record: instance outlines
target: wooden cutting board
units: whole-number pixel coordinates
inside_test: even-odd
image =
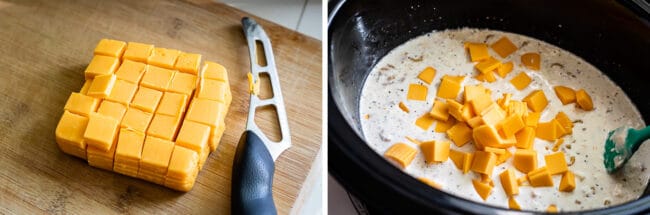
[[[241,18],[250,15],[219,3],[192,3],[176,1],[157,1],[121,0],[115,1],[47,0],[0,0],[0,213],[32,214],[37,213],[110,213],[229,214],[232,163],[238,139],[244,130],[248,106],[246,73],[250,70],[248,52],[240,22]],[[94,47],[101,38],[150,43],[162,47],[203,54],[203,59],[221,63],[228,69],[233,96],[233,102],[226,120],[227,129],[218,150],[210,155],[192,190],[186,193],[177,192],[155,184],[89,166],[85,161],[62,153],[55,143],[54,132],[66,101],[71,92],[79,90],[84,82],[83,72],[91,58]],[[322,87],[321,64],[321,42],[261,19],[256,18],[271,38],[284,96],[291,130],[293,146],[276,161],[273,191],[279,214],[288,214],[292,207],[321,144],[321,99]],[[261,127],[272,128],[271,118],[264,116],[257,121]]]

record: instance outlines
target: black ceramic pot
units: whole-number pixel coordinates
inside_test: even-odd
[[[484,205],[433,189],[394,167],[367,146],[362,137],[358,111],[359,99],[364,81],[373,66],[391,50],[410,39],[432,31],[465,27],[486,28],[521,34],[542,40],[574,53],[601,70],[623,89],[637,107],[646,122],[650,121],[650,65],[650,25],[647,19],[648,14],[638,7],[630,10],[633,1],[623,2],[600,0],[497,0],[493,1],[457,0],[440,1],[374,0],[329,1],[328,34],[328,91],[329,118],[328,127],[329,171],[342,185],[365,203],[374,214],[423,214],[456,213],[464,214],[525,213]],[[650,213],[650,197],[646,194],[637,200],[621,205],[599,210],[584,211],[580,213],[614,214]]]

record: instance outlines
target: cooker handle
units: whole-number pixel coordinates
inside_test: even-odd
[[[231,214],[256,215],[276,215],[277,213],[272,194],[272,185],[274,170],[274,162],[270,153],[258,135],[251,131],[247,130],[242,135],[238,144],[233,164],[232,175],[231,208]]]
[[[618,0],[619,3],[625,7],[641,17],[647,21],[650,21],[650,5],[647,1],[641,0]]]

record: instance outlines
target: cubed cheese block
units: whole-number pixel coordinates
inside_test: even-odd
[[[482,151],[475,151],[474,156],[471,167],[471,170],[477,173],[480,173],[485,174],[489,176],[492,175],[492,172],[496,163],[497,157],[494,153]]]
[[[540,66],[541,62],[540,54],[536,53],[526,53],[522,55],[521,56],[521,62],[525,67],[536,71],[540,70]]]
[[[546,164],[547,169],[550,175],[560,174],[564,173],[568,171],[568,166],[563,152],[558,152],[553,154],[547,155],[544,157]]]
[[[499,154],[497,157],[497,165],[499,165],[505,162],[511,157],[512,157],[512,153],[508,150],[506,149],[504,154]]]
[[[500,65],[501,67],[501,61],[498,60],[492,57],[488,57],[488,58],[476,64],[475,67],[478,70],[482,73],[486,75],[489,73],[493,77],[494,74],[492,72],[498,68]],[[487,81],[487,76],[486,79]]]
[[[478,149],[482,149],[483,147],[506,148],[513,146],[516,142],[516,139],[513,137],[504,139],[500,136],[498,131],[494,126],[486,125],[482,125],[472,130],[472,136],[475,142],[475,145]]]
[[[455,150],[454,149],[450,149],[449,153],[449,157],[457,168],[461,170],[463,169],[465,158],[469,153],[464,152]]]
[[[441,121],[447,121],[449,118],[449,107],[447,103],[443,101],[439,100],[435,100],[432,108],[429,114],[435,119]]]
[[[571,88],[563,86],[556,86],[553,88],[558,98],[562,103],[564,105],[575,102],[576,100],[576,95],[575,91]]]
[[[501,123],[501,130],[506,137],[510,137],[515,135],[518,132],[525,127],[525,125],[520,115],[510,115],[510,116],[504,119]]]
[[[396,143],[389,148],[385,151],[384,156],[388,159],[396,163],[399,167],[404,168],[408,167],[414,158],[417,153],[416,149],[404,143]]]
[[[154,48],[154,49],[151,54],[147,59],[147,63],[155,66],[169,69],[173,69],[175,64],[178,57],[181,53],[179,50],[162,48]]]
[[[428,87],[418,84],[410,84],[409,87],[407,94],[407,99],[410,100],[422,101],[426,100],[427,95]]]
[[[542,90],[534,90],[536,91],[532,91],[529,95],[525,97],[522,101],[526,102],[529,108],[535,112],[540,112],[544,110],[548,103],[548,101]]]
[[[514,66],[513,62],[505,62],[507,63],[502,63],[497,69],[497,73],[500,77],[504,78],[512,71]]]
[[[96,78],[94,76],[113,74],[119,65],[119,59],[115,57],[106,56],[100,55],[95,55],[89,64],[84,72],[86,81],[87,80]]]
[[[151,54],[154,48],[154,45],[141,43],[133,42],[128,42],[126,49],[124,53],[123,57],[126,61],[126,59],[134,61],[146,63],[148,58]]]
[[[435,127],[434,130],[436,132],[444,133],[457,123],[457,122],[453,117],[449,117],[447,121],[439,121],[437,122]]]
[[[483,116],[485,111],[493,105],[494,103],[491,99],[489,95],[489,94],[483,96],[475,98],[469,101],[468,101],[472,108],[474,113],[476,113],[479,115]]]
[[[553,181],[551,177],[551,175],[548,171],[546,167],[542,167],[531,171],[527,173],[527,176],[529,180],[530,185],[534,187],[538,187],[553,186]]]
[[[87,160],[88,165],[160,184],[179,191],[189,191],[193,186],[197,176],[210,153],[216,150],[226,130],[225,118],[232,99],[226,69],[218,63],[206,61],[199,73],[201,56],[197,54],[183,53],[176,50],[160,48],[155,51],[153,45],[131,42],[127,44],[119,41],[104,39],[97,46],[92,60],[84,72],[86,80],[79,93],[72,93],[65,104],[64,111],[55,131],[57,145],[65,153]],[[202,93],[199,85],[205,86]]]
[[[446,75],[442,77],[440,86],[439,87],[437,93],[437,97],[445,98],[450,99],[455,99],[460,91],[461,89],[461,84],[464,80],[464,76],[452,76]]]
[[[143,86],[160,91],[166,91],[171,83],[173,77],[176,72],[173,70],[163,68],[155,66],[149,66],[147,70],[143,76],[140,84]]]
[[[155,111],[160,101],[163,94],[162,92],[157,90],[144,87],[139,87],[139,88],[132,101],[131,106],[138,109],[151,113]]]
[[[449,138],[453,141],[456,146],[461,147],[471,140],[472,140],[472,130],[467,124],[462,122],[458,122],[458,123],[446,131],[447,134]]]
[[[566,134],[571,134],[572,132],[573,127],[573,123],[571,120],[564,112],[560,111],[561,112],[558,112],[554,119],[562,126]]]
[[[198,74],[200,64],[202,56],[200,54],[190,53],[181,53],[178,57],[176,62],[174,66],[175,69],[185,73],[194,74]]]
[[[115,119],[119,122],[120,124],[127,110],[127,108],[125,105],[118,103],[106,100],[104,100],[100,105],[97,111],[98,114],[111,117]]]
[[[537,127],[541,114],[540,112],[528,112],[528,114],[523,117],[525,125],[529,127]]]
[[[146,64],[129,60],[125,60],[120,66],[118,70],[115,73],[118,79],[122,80],[127,81],[134,84],[139,84],[143,74],[144,74],[147,68]]]
[[[508,205],[510,209],[517,210],[521,210],[521,208],[517,201],[515,200],[513,196],[512,196],[508,198]]]
[[[497,54],[503,58],[505,58],[517,50],[517,48],[506,36],[502,37],[490,46]]]
[[[479,114],[484,124],[488,125],[495,126],[505,119],[506,115],[506,112],[499,106],[494,103],[493,103],[485,109]]]
[[[111,93],[114,87],[116,80],[116,76],[113,74],[109,74],[105,75],[101,75],[95,76],[86,94],[89,96],[93,96],[94,97],[103,99],[108,97]]]
[[[426,113],[420,117],[416,119],[415,124],[415,125],[423,130],[428,130],[430,126],[434,123],[435,119],[428,113]]]
[[[100,100],[96,98],[73,92],[68,99],[64,107],[64,110],[87,117],[91,113],[96,111]]]
[[[517,148],[524,149],[530,149],[532,148],[535,136],[535,129],[532,127],[526,126],[515,134],[516,139],[517,141],[515,145]]]
[[[424,155],[426,162],[430,163],[439,162],[443,162],[447,160],[449,156],[450,144],[449,142],[445,141],[426,141],[428,142],[423,142],[420,144],[420,148]]]
[[[428,84],[431,84],[436,73],[436,71],[434,68],[430,67],[427,67],[423,70],[422,70],[418,76],[418,78]]]
[[[121,58],[121,57],[125,50],[126,44],[125,42],[116,40],[106,39],[101,39],[94,51],[95,56],[96,55],[102,55],[109,56],[117,58]]]
[[[547,209],[547,212],[550,213],[557,213],[558,211],[558,209],[556,205],[551,204]]]
[[[466,42],[465,45],[469,52],[471,61],[474,62],[478,62],[486,59],[490,57],[488,53],[488,48],[486,44],[476,43],[470,43]]]
[[[532,81],[532,79],[524,72],[520,72],[520,73],[510,80],[510,82],[516,89],[521,91],[522,90],[528,86]]]
[[[515,195],[519,194],[519,188],[517,180],[515,177],[514,170],[510,169],[510,168],[503,172],[499,175],[501,183],[502,186],[506,194],[507,195],[511,197]]]
[[[85,131],[84,135],[83,135],[88,145],[96,148],[103,151],[108,151],[114,144],[118,130],[119,126],[119,122],[115,119],[111,117],[102,115],[97,113],[91,113],[89,117],[88,124]]]
[[[591,98],[587,92],[583,89],[579,89],[581,90],[576,91],[576,101],[579,107],[584,110],[589,111],[593,110],[593,102]]]
[[[68,111],[64,111],[64,113],[61,118],[57,126],[55,131],[56,141],[60,149],[64,152],[78,157],[86,160],[86,142],[84,138],[84,134],[88,123],[88,118],[84,116],[72,113]]]
[[[464,85],[463,97],[466,103],[475,99],[480,99],[483,97],[490,97],[491,95],[491,91],[483,86],[481,85],[466,85],[465,87]]]
[[[517,149],[514,155],[513,166],[518,170],[523,173],[528,173],[536,168],[537,168],[537,154],[534,150],[522,149]]]
[[[486,200],[489,196],[491,192],[492,188],[489,184],[484,183],[478,180],[474,179],[473,181],[472,179],[472,183],[474,187],[474,188],[479,196],[484,200]]]
[[[575,189],[576,185],[575,182],[575,178],[574,174],[570,171],[566,171],[562,176],[561,181],[559,186],[559,190],[565,192],[571,192]]]

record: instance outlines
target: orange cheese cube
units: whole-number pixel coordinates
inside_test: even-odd
[[[519,194],[519,188],[517,180],[515,177],[514,171],[510,168],[503,172],[499,175],[501,182],[503,188],[507,196],[511,197],[515,195]]]
[[[193,151],[180,146],[176,145],[173,150],[172,155],[169,162],[168,171],[166,175],[164,185],[173,189],[184,191],[189,191],[193,187],[198,169],[198,154]],[[175,181],[184,181],[179,184]]]
[[[514,156],[513,165],[516,169],[523,173],[528,173],[536,168],[537,168],[537,155],[536,151],[532,150],[524,149],[517,149],[515,152]]]
[[[199,155],[199,166],[202,166],[206,159],[208,153],[204,153],[209,150],[210,150],[208,144],[211,129],[210,126],[186,120],[183,124],[176,140],[176,144],[184,147],[194,151]]]
[[[123,58],[126,59],[134,61],[146,63],[148,58],[151,54],[154,48],[154,46],[150,44],[146,44],[134,42],[128,42],[126,49],[123,55]]]
[[[508,198],[508,205],[510,209],[517,210],[521,210],[521,207],[520,206],[516,201],[513,196],[512,196]]]
[[[449,156],[450,147],[450,143],[446,141],[428,141],[420,144],[420,148],[424,155],[426,162],[430,163],[439,162],[443,162],[447,160]]]
[[[551,175],[548,171],[546,167],[541,167],[539,168],[531,171],[527,173],[527,176],[529,180],[530,185],[534,187],[553,186],[553,181],[551,177]]]
[[[99,55],[95,55],[84,72],[86,81],[87,80],[96,78],[94,76],[113,74],[119,65],[119,59],[114,57]]]
[[[571,192],[575,189],[576,185],[575,182],[575,178],[574,174],[570,171],[566,171],[562,176],[562,178],[559,186],[559,190],[565,192]]]
[[[486,97],[488,97],[488,101],[491,95],[491,91],[483,86],[481,85],[468,85],[464,86],[464,88],[463,97],[466,103],[475,99],[480,99]]]
[[[409,87],[407,94],[407,99],[410,100],[415,100],[422,101],[426,100],[427,95],[428,87],[422,85],[416,84],[410,84]]]
[[[152,89],[145,87],[140,87],[134,97],[131,104],[134,107],[147,112],[152,113],[155,111],[158,105],[163,94],[162,92]]]
[[[508,116],[515,115],[522,117],[527,115],[529,111],[528,110],[527,104],[525,102],[517,101],[511,101],[507,108],[507,114]]]
[[[98,44],[95,49],[94,52],[95,55],[102,55],[120,58],[124,52],[126,45],[126,43],[122,41],[113,40],[107,39],[102,39]]]
[[[122,128],[119,133],[119,135],[115,153],[114,161],[113,170],[120,173],[134,177],[137,177],[139,166],[139,162],[142,156],[142,148],[144,144],[145,136],[143,133],[133,130],[126,128]]]
[[[458,122],[458,123],[446,131],[447,134],[449,138],[453,141],[456,146],[461,147],[471,140],[472,138],[472,129],[462,122]]]
[[[548,102],[547,98],[545,96],[543,91],[541,90],[534,90],[536,91],[532,91],[529,95],[525,97],[522,101],[526,102],[529,108],[535,112],[541,112],[547,106]]]
[[[485,111],[493,105],[494,103],[491,99],[489,95],[489,93],[487,96],[483,96],[481,97],[475,98],[469,101],[469,103],[473,109],[473,112],[483,116],[484,112]]]
[[[171,116],[160,114],[155,114],[147,130],[146,135],[161,138],[167,140],[173,140],[177,133],[180,125],[181,120],[181,116]]]
[[[225,106],[223,103],[216,101],[197,98],[192,100],[188,110],[184,119],[205,124],[215,128],[219,123],[223,123],[225,116]]]
[[[512,157],[512,153],[509,150],[505,149],[505,153],[503,154],[498,155],[497,158],[497,165],[499,165],[505,162],[511,157]]]
[[[521,91],[522,90],[528,86],[532,81],[532,79],[524,72],[520,72],[520,73],[510,80],[510,82],[516,89]]]
[[[496,81],[496,78],[493,72],[485,72],[487,73],[483,73],[485,81],[489,82],[487,83],[492,83]]]
[[[494,126],[483,125],[473,129],[472,134],[476,147],[480,149],[487,146],[487,147],[502,148],[507,148],[513,145],[517,141],[502,139]]]
[[[111,117],[115,119],[120,123],[127,110],[127,108],[125,105],[118,103],[106,100],[103,100],[97,111],[98,114]]]
[[[467,124],[472,128],[476,128],[482,125],[484,125],[484,122],[482,118],[478,116],[476,116],[466,121]]]
[[[87,95],[88,89],[89,89],[91,84],[92,84],[92,80],[85,80],[85,81],[82,87],[79,92],[80,94]]]
[[[486,200],[490,194],[492,189],[492,188],[489,184],[483,183],[481,181],[474,179],[473,178],[472,183],[478,195],[484,200]]]
[[[110,93],[106,99],[110,101],[112,101],[123,104],[123,105],[127,105],[130,103],[134,96],[138,87],[136,84],[132,83],[122,80],[117,80],[114,84],[113,88]]]
[[[591,98],[587,92],[583,89],[579,89],[581,90],[576,91],[576,101],[579,107],[584,110],[589,111],[593,110],[593,103]]]
[[[547,207],[547,212],[550,213],[557,213],[558,211],[558,210],[557,206],[556,206],[552,204],[553,205],[549,205],[548,209]]]
[[[229,83],[229,81],[226,68],[223,66],[219,64],[214,62],[206,61],[202,69],[201,73],[201,77],[204,78],[215,80],[223,81],[224,82]]]
[[[105,116],[95,113],[91,113],[89,116],[88,124],[84,134],[84,138],[89,146],[92,146],[100,150],[106,151],[110,149],[113,144],[117,134],[119,126],[119,122],[115,119],[111,117]]]
[[[525,125],[529,127],[537,127],[539,119],[540,119],[541,115],[541,113],[539,112],[529,112],[528,114],[523,117]]]
[[[504,78],[512,71],[514,66],[513,62],[509,61],[511,62],[503,63],[497,68],[497,74],[503,78]]]
[[[142,151],[142,158],[140,161],[140,169],[138,173],[138,177],[159,184],[163,184],[165,180],[165,176],[167,172],[167,170],[174,147],[174,143],[170,141],[165,140],[154,137],[147,136],[145,140],[144,145]]]
[[[481,114],[482,116],[481,118],[484,124],[494,126],[498,125],[499,123],[505,119],[506,115],[505,111],[504,111],[497,105],[493,103],[490,107],[486,108]]]
[[[92,166],[110,171],[114,170],[113,169],[114,160],[114,156],[116,149],[117,144],[115,143],[114,142],[109,150],[105,151],[106,150],[99,149],[89,145],[88,146],[86,150],[88,165]]]
[[[446,75],[441,78],[441,83],[438,89],[437,96],[438,97],[450,99],[455,99],[457,96],[461,88],[461,83],[464,79],[464,76],[450,76]]]
[[[467,121],[474,117],[476,115],[473,111],[469,104],[465,104],[461,110],[461,117],[463,119],[459,121]]]
[[[576,95],[575,91],[571,88],[563,86],[556,86],[553,88],[558,98],[562,103],[564,105],[575,102],[576,100]]]
[[[536,53],[526,53],[521,56],[521,63],[526,67],[532,70],[533,70],[537,71],[540,70],[540,66],[541,62],[540,58],[540,54]]]
[[[168,91],[177,93],[181,93],[187,95],[191,95],[197,84],[197,78],[195,75],[184,73],[175,73],[169,86]]]
[[[55,139],[60,149],[65,153],[84,159],[86,159],[86,142],[83,135],[84,135],[88,122],[88,118],[83,116],[72,113],[68,111],[64,111],[64,113],[61,118],[56,128],[55,133]]]
[[[465,43],[465,47],[469,49],[469,51],[471,62],[476,62],[484,60],[488,58],[489,58],[488,49],[486,44],[474,43]]]
[[[198,74],[200,62],[202,57],[200,54],[188,53],[181,53],[178,57],[178,58],[174,66],[175,69],[185,73],[194,74],[194,75]]]
[[[98,98],[105,98],[109,96],[113,89],[116,81],[116,76],[113,74],[109,74],[107,75],[99,75],[94,78],[88,90],[87,95],[92,96]]]
[[[439,132],[443,133],[450,129],[450,128],[456,124],[456,120],[454,118],[450,118],[446,121],[438,121],[438,123],[436,123],[436,127],[434,129],[435,132]]]
[[[174,75],[176,71],[167,69],[154,66],[149,66],[147,70],[143,76],[140,85],[151,88],[160,91],[166,91],[168,88]]]
[[[115,73],[118,79],[122,80],[127,81],[134,84],[139,84],[142,76],[145,72],[147,68],[146,64],[129,60],[125,60],[120,66]]]
[[[501,64],[502,63],[498,60],[492,57],[488,57],[488,58],[476,64],[475,67],[478,70],[482,73],[486,75],[488,75],[489,72],[493,77],[493,73],[491,73],[491,72],[497,69]],[[487,76],[486,79],[487,81]]]
[[[432,180],[422,177],[418,177],[417,179],[422,182],[428,185],[437,189],[441,189],[442,187],[441,185],[437,183]]]
[[[555,124],[554,126],[553,121],[549,122],[541,123],[538,123],[535,134],[537,138],[543,139],[548,141],[552,141],[556,139],[554,138],[559,135],[556,134]]]
[[[146,131],[153,116],[153,114],[134,108],[129,108],[126,112],[123,118],[121,123],[121,127],[133,129],[144,133]]]
[[[401,110],[407,113],[411,112],[410,111],[408,107],[402,102],[400,102],[399,105],[398,105]]]
[[[422,70],[418,76],[418,78],[428,84],[431,84],[436,73],[436,71],[435,69],[431,67],[428,67],[423,70]]]
[[[388,149],[386,151],[384,154],[385,157],[399,165],[402,168],[406,168],[412,161],[417,153],[416,149],[406,144],[402,143],[396,143]]]
[[[228,97],[227,97],[229,89],[228,83],[220,81],[208,79],[199,79],[199,86],[197,90],[196,97],[198,98],[212,100],[219,101],[225,104],[227,104],[230,102]],[[426,86],[423,96],[423,100],[426,99]],[[410,94],[410,89],[409,92]]]
[[[505,58],[517,50],[517,48],[507,37],[503,36],[498,40],[490,46],[497,54],[503,58]]]
[[[569,118],[564,112],[560,111],[555,117],[554,119],[561,125],[564,130],[565,133],[567,134],[571,134],[572,132],[573,124],[571,120]]]
[[[507,150],[502,148],[486,147],[485,148],[484,146],[483,151],[490,152],[491,152],[497,155],[498,156],[506,153]]]
[[[465,158],[469,153],[464,152],[455,150],[454,149],[450,149],[449,152],[449,157],[457,168],[461,170],[463,169]]]
[[[211,152],[216,150],[220,142],[222,136],[225,131],[225,123],[221,122],[215,127],[217,128],[212,129],[212,131],[210,135],[209,143],[210,149]]]
[[[518,131],[515,135],[517,142],[515,145],[517,148],[524,149],[531,149],[533,145],[533,143],[535,136],[535,129],[532,127],[525,126],[522,130]]]
[[[423,130],[427,131],[432,124],[433,124],[434,120],[434,118],[429,115],[431,114],[428,113],[426,113],[420,117],[416,119],[415,124],[417,126]]]
[[[169,69],[173,69],[175,64],[178,57],[181,53],[179,50],[170,49],[162,48],[154,48],[150,56],[148,57],[147,62],[148,64],[160,67]]]
[[[448,104],[443,101],[437,100],[436,100],[430,112],[429,113],[434,119],[442,121],[447,121],[449,118],[449,108]]]
[[[466,174],[471,168],[474,158],[474,153],[468,153],[464,158],[462,172],[463,170],[463,174]]]
[[[504,109],[508,109],[509,106],[512,101],[512,94],[510,93],[503,93],[501,98],[497,99],[497,103],[500,107]]]
[[[482,151],[475,151],[474,156],[471,167],[471,170],[475,172],[485,174],[489,176],[492,175],[492,172],[496,163],[497,157],[494,153]]]
[[[519,131],[525,127],[525,125],[520,115],[510,115],[510,116],[504,119],[501,123],[501,129],[507,138],[513,136]]]
[[[188,101],[188,97],[187,95],[169,92],[165,92],[161,100],[157,109],[156,110],[156,114],[162,114],[170,116],[181,116],[181,114],[185,112]]]
[[[553,154],[547,155],[544,157],[546,164],[547,169],[550,175],[560,174],[564,173],[568,171],[568,167],[566,162],[565,157],[563,152],[558,152]]]
[[[99,99],[81,94],[73,92],[68,99],[64,107],[64,110],[87,117],[90,113],[95,112],[99,104]]]
[[[449,114],[459,121],[463,121],[462,112],[463,105],[452,99],[447,99],[446,102],[448,105],[448,110]]]

